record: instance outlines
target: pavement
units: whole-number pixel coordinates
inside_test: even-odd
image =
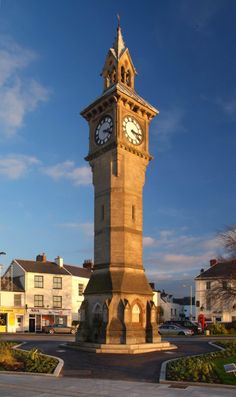
[[[0,374],[0,396],[3,397],[89,397],[135,397],[143,396],[148,397],[189,397],[190,394],[193,397],[235,397],[236,393],[236,388],[209,386],[197,386],[173,385],[153,383],[110,380],[96,379],[80,379],[65,377],[54,378],[56,377],[29,375],[16,375]]]

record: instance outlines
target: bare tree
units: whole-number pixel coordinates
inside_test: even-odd
[[[219,238],[222,244],[230,258],[235,258],[236,260],[236,225],[229,225],[231,226],[227,226],[223,231],[218,234]]]
[[[236,306],[236,281],[232,276],[225,279],[211,280],[210,284],[210,288],[206,292],[206,300],[204,309],[211,310],[222,311],[226,310],[228,311],[235,310]]]

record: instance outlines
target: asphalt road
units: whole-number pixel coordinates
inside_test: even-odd
[[[66,377],[96,378],[103,379],[122,380],[146,382],[157,382],[159,378],[159,374],[162,362],[174,358],[182,356],[199,354],[216,350],[213,346],[209,345],[210,338],[188,337],[183,337],[171,338],[171,342],[177,345],[178,349],[176,350],[156,352],[135,355],[111,354],[98,354],[68,349],[65,346],[66,342],[74,340],[74,336],[66,335],[16,335],[8,336],[3,339],[15,339],[25,341],[23,348],[29,350],[35,347],[40,349],[44,353],[56,356],[62,358],[65,362],[62,375]]]

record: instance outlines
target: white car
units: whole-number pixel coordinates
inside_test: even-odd
[[[187,328],[181,327],[177,325],[171,324],[164,324],[158,327],[158,329],[160,334],[163,335],[192,335],[194,334],[193,330]]]

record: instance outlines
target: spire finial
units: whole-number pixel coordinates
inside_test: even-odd
[[[120,16],[121,15],[117,14],[118,25],[117,29],[120,29]]]

